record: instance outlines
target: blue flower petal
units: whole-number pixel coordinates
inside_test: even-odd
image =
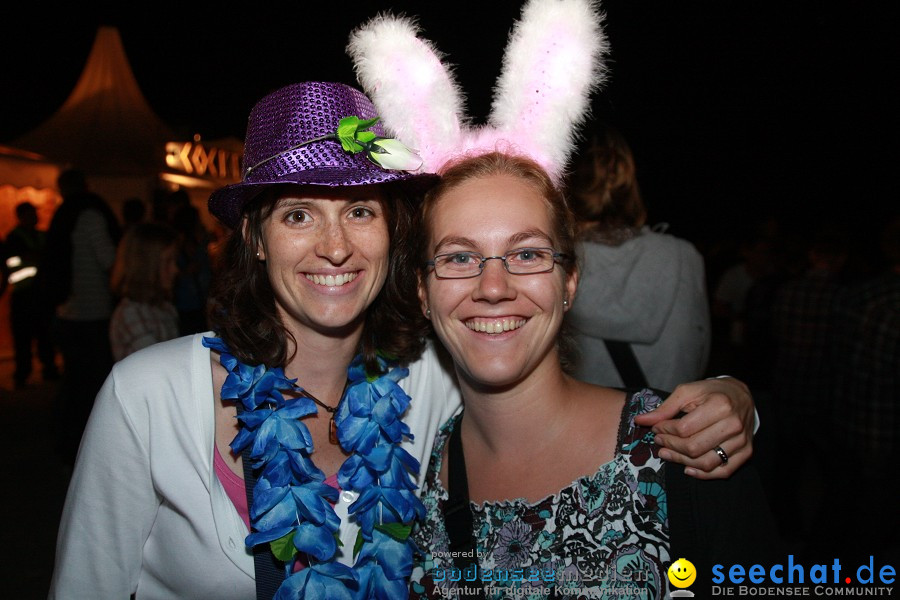
[[[322,575],[348,583],[354,583],[359,581],[359,577],[352,569],[341,563],[334,562],[328,563],[314,563],[310,568],[315,572]]]
[[[272,600],[295,600],[306,597],[304,592],[309,579],[315,572],[308,568],[301,570],[286,578],[279,587]]]
[[[237,417],[240,422],[252,429],[256,429],[267,419],[274,413],[271,409],[261,408],[253,411],[246,411]]]
[[[280,414],[283,411],[278,411],[274,426],[274,430],[275,436],[280,444],[285,448],[293,450],[306,450],[311,452],[313,449],[313,441],[307,427],[302,423],[296,420],[286,419]]]
[[[302,396],[298,398],[286,401],[280,412],[283,418],[299,419],[311,414],[317,413],[316,405],[308,398]]]
[[[421,515],[424,516],[424,507],[414,493],[407,490],[401,490],[382,488],[382,497],[385,503],[397,516],[401,522],[409,522],[414,520]]]
[[[294,482],[291,469],[291,453],[282,452],[277,454],[264,465],[262,472],[258,475],[258,479],[254,493],[255,498],[256,490],[264,483],[270,487],[281,487],[288,486]]]
[[[293,538],[294,545],[299,551],[304,552],[312,556],[318,560],[324,561],[330,559],[335,553],[337,549],[337,545],[334,535],[325,528],[319,527],[311,523],[306,522],[299,525]]]
[[[253,547],[260,544],[267,543],[280,538],[290,533],[295,528],[291,527],[283,527],[264,531],[251,533],[245,539],[245,543],[247,547]]]
[[[406,579],[389,579],[380,565],[374,562],[369,562],[361,567],[356,567],[359,574],[361,591],[358,598],[368,600],[393,600],[407,597],[409,592]]]
[[[368,467],[379,473],[386,471],[389,468],[392,456],[392,450],[393,446],[386,445],[382,445],[376,447],[366,455],[363,455],[363,459],[367,467]]]
[[[251,516],[253,516],[269,510],[283,500],[285,496],[292,490],[287,486],[273,487],[267,479],[259,479],[254,489],[253,500],[253,508]]]
[[[325,474],[320,470],[306,454],[301,452],[287,453],[289,457],[292,471],[296,476],[298,481],[312,480],[319,481],[325,481]]]
[[[298,512],[302,516],[307,520],[318,526],[325,524],[327,515],[335,513],[330,504],[317,493],[316,485],[325,485],[312,483],[292,487],[292,491]]]
[[[362,562],[368,559],[376,559],[387,579],[394,580],[399,579],[404,581],[412,573],[412,554],[409,540],[399,541],[376,528],[373,535],[372,543],[364,546],[358,557],[358,561]]]
[[[256,501],[250,508],[251,521],[255,530],[262,532],[275,528],[289,527],[294,525],[298,521],[297,512],[297,507],[291,494],[286,494],[274,506],[267,510],[263,510],[257,506]]]
[[[363,458],[358,454],[353,454],[345,460],[338,473],[338,483],[342,489],[354,489],[352,490],[366,489],[375,483],[376,477],[365,465]]]
[[[245,448],[253,442],[256,436],[256,432],[245,427],[240,429],[239,433],[235,437],[230,444],[230,447],[235,454],[241,454]]]

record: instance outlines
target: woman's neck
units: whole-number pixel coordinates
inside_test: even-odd
[[[334,337],[308,332],[302,335],[295,334],[297,345],[296,350],[285,367],[285,374],[290,378],[296,378],[299,385],[317,398],[330,405],[336,405],[342,394],[347,378],[348,367],[354,357],[358,352],[361,335],[361,331],[350,336],[342,337]]]
[[[600,465],[610,461],[615,455],[616,434],[624,393],[578,381],[564,374],[557,365],[550,369],[533,372],[519,384],[500,390],[475,387],[462,380],[461,385],[465,406],[461,432],[471,501],[478,502],[520,499],[535,502],[557,492],[578,478],[594,473]],[[441,472],[441,481],[447,481],[447,462]]]
[[[568,422],[575,381],[565,375],[559,367],[545,360],[547,366],[541,365],[523,380],[511,386],[492,387],[467,380],[464,374],[458,374],[465,406],[464,429],[468,430],[463,438],[480,446],[480,450],[501,456],[515,455],[525,447],[534,448],[536,440],[555,439],[557,430],[562,432]]]

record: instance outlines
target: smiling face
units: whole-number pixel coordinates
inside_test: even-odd
[[[466,279],[438,279],[431,268],[424,272],[420,284],[420,298],[424,311],[428,310],[436,333],[453,357],[460,377],[467,384],[481,387],[500,388],[515,385],[539,369],[555,369],[559,367],[556,342],[565,311],[564,299],[574,297],[577,277],[557,265],[549,272],[524,275],[509,274],[500,260],[488,260],[480,276]],[[427,214],[428,256],[457,252],[476,252],[486,257],[500,256],[521,248],[557,247],[548,204],[534,184],[510,174],[488,174],[469,179],[443,192],[431,205]]]
[[[388,271],[389,233],[386,210],[372,187],[329,189],[306,187],[291,187],[281,192],[271,212],[262,222],[261,238],[258,245],[259,259],[264,262],[282,323],[299,339],[307,331],[333,336],[353,335],[362,331],[365,312],[381,291]]]
[[[680,558],[671,564],[668,570],[668,578],[673,586],[679,588],[686,588],[693,584],[696,578],[697,572],[693,564],[685,558]]]

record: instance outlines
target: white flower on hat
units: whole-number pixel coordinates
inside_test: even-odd
[[[369,159],[383,168],[393,170],[414,171],[420,168],[423,161],[417,152],[409,148],[398,140],[389,138],[376,138],[370,145],[367,155]]]

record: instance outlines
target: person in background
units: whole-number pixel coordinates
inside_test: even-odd
[[[10,304],[10,326],[13,339],[15,360],[14,383],[17,389],[24,388],[33,369],[33,344],[37,344],[37,355],[42,366],[42,376],[45,381],[55,381],[59,379],[59,372],[55,362],[56,354],[49,322],[40,312],[40,297],[36,281],[41,253],[44,249],[46,233],[37,229],[38,218],[36,207],[29,202],[21,202],[14,208],[18,225],[7,235],[1,257],[3,261],[3,278],[11,291]]]
[[[768,296],[774,279],[780,277],[775,259],[777,252],[777,221],[763,219],[758,223],[747,224],[737,239],[737,255],[729,265],[725,267],[712,284],[711,312],[713,324],[713,349],[716,367],[728,369],[729,373],[745,378],[750,383],[762,383],[767,389],[771,381],[759,375],[767,370],[759,367],[760,336],[767,337],[770,329]],[[763,331],[752,331],[753,326],[765,325]]]
[[[574,374],[582,380],[601,385],[646,385],[671,391],[680,383],[704,377],[711,344],[711,326],[703,257],[689,241],[647,227],[647,212],[641,196],[633,153],[622,134],[612,127],[601,127],[585,151],[578,156],[569,183],[572,206],[578,219],[579,243],[577,252],[580,263],[579,290],[581,301],[568,311],[565,321],[575,340]]]
[[[895,510],[878,510],[881,496],[891,497],[888,481],[895,475],[900,454],[900,215],[895,212],[871,223],[877,224],[870,238],[880,252],[872,273],[850,283],[836,296],[831,317],[832,338],[828,348],[833,386],[829,403],[823,402],[818,407],[829,414],[830,464],[828,486],[821,520],[810,528],[815,537],[810,546],[821,545],[823,536],[850,555],[867,557],[871,554],[886,557],[888,565],[900,560],[900,519]],[[867,531],[860,537],[859,530]]]
[[[63,358],[63,377],[59,389],[57,413],[60,420],[59,450],[64,461],[73,464],[84,427],[96,396],[113,363],[109,337],[109,322],[115,302],[109,286],[110,274],[121,233],[121,227],[113,211],[102,197],[89,190],[85,173],[76,168],[61,172],[57,182],[63,201],[55,213],[48,230],[46,243],[38,271],[38,283],[47,318],[55,319],[54,335]]]
[[[177,207],[173,211],[170,223],[179,235],[177,257],[179,274],[175,281],[174,296],[174,303],[179,315],[179,328],[180,336],[207,331],[206,307],[212,276],[212,264],[208,249],[210,237],[200,218],[199,212],[190,202],[186,192],[180,190],[172,193],[183,198],[172,203]]]
[[[788,279],[775,288],[771,309],[771,344],[765,349],[772,357],[771,412],[776,431],[777,454],[791,453],[796,457],[792,464],[777,462],[777,480],[772,482],[773,498],[780,500],[773,504],[782,534],[790,540],[807,539],[812,519],[829,485],[830,472],[828,456],[835,440],[820,434],[829,427],[827,411],[822,410],[823,399],[830,397],[834,385],[829,357],[829,345],[833,337],[832,313],[835,301],[845,284],[841,274],[848,257],[848,237],[838,226],[822,225],[803,236],[806,267],[801,274]]]
[[[176,257],[178,237],[176,232],[168,226],[160,223],[138,223],[127,231],[118,247],[117,256],[111,275],[111,288],[119,299],[111,318],[109,335],[114,359],[118,361],[138,350],[153,344],[178,337],[178,314],[172,302],[174,282],[178,272]]]
[[[137,197],[129,197],[123,202],[122,209],[122,218],[123,228],[126,232],[133,226],[145,221],[147,210],[147,206],[141,198]]]

